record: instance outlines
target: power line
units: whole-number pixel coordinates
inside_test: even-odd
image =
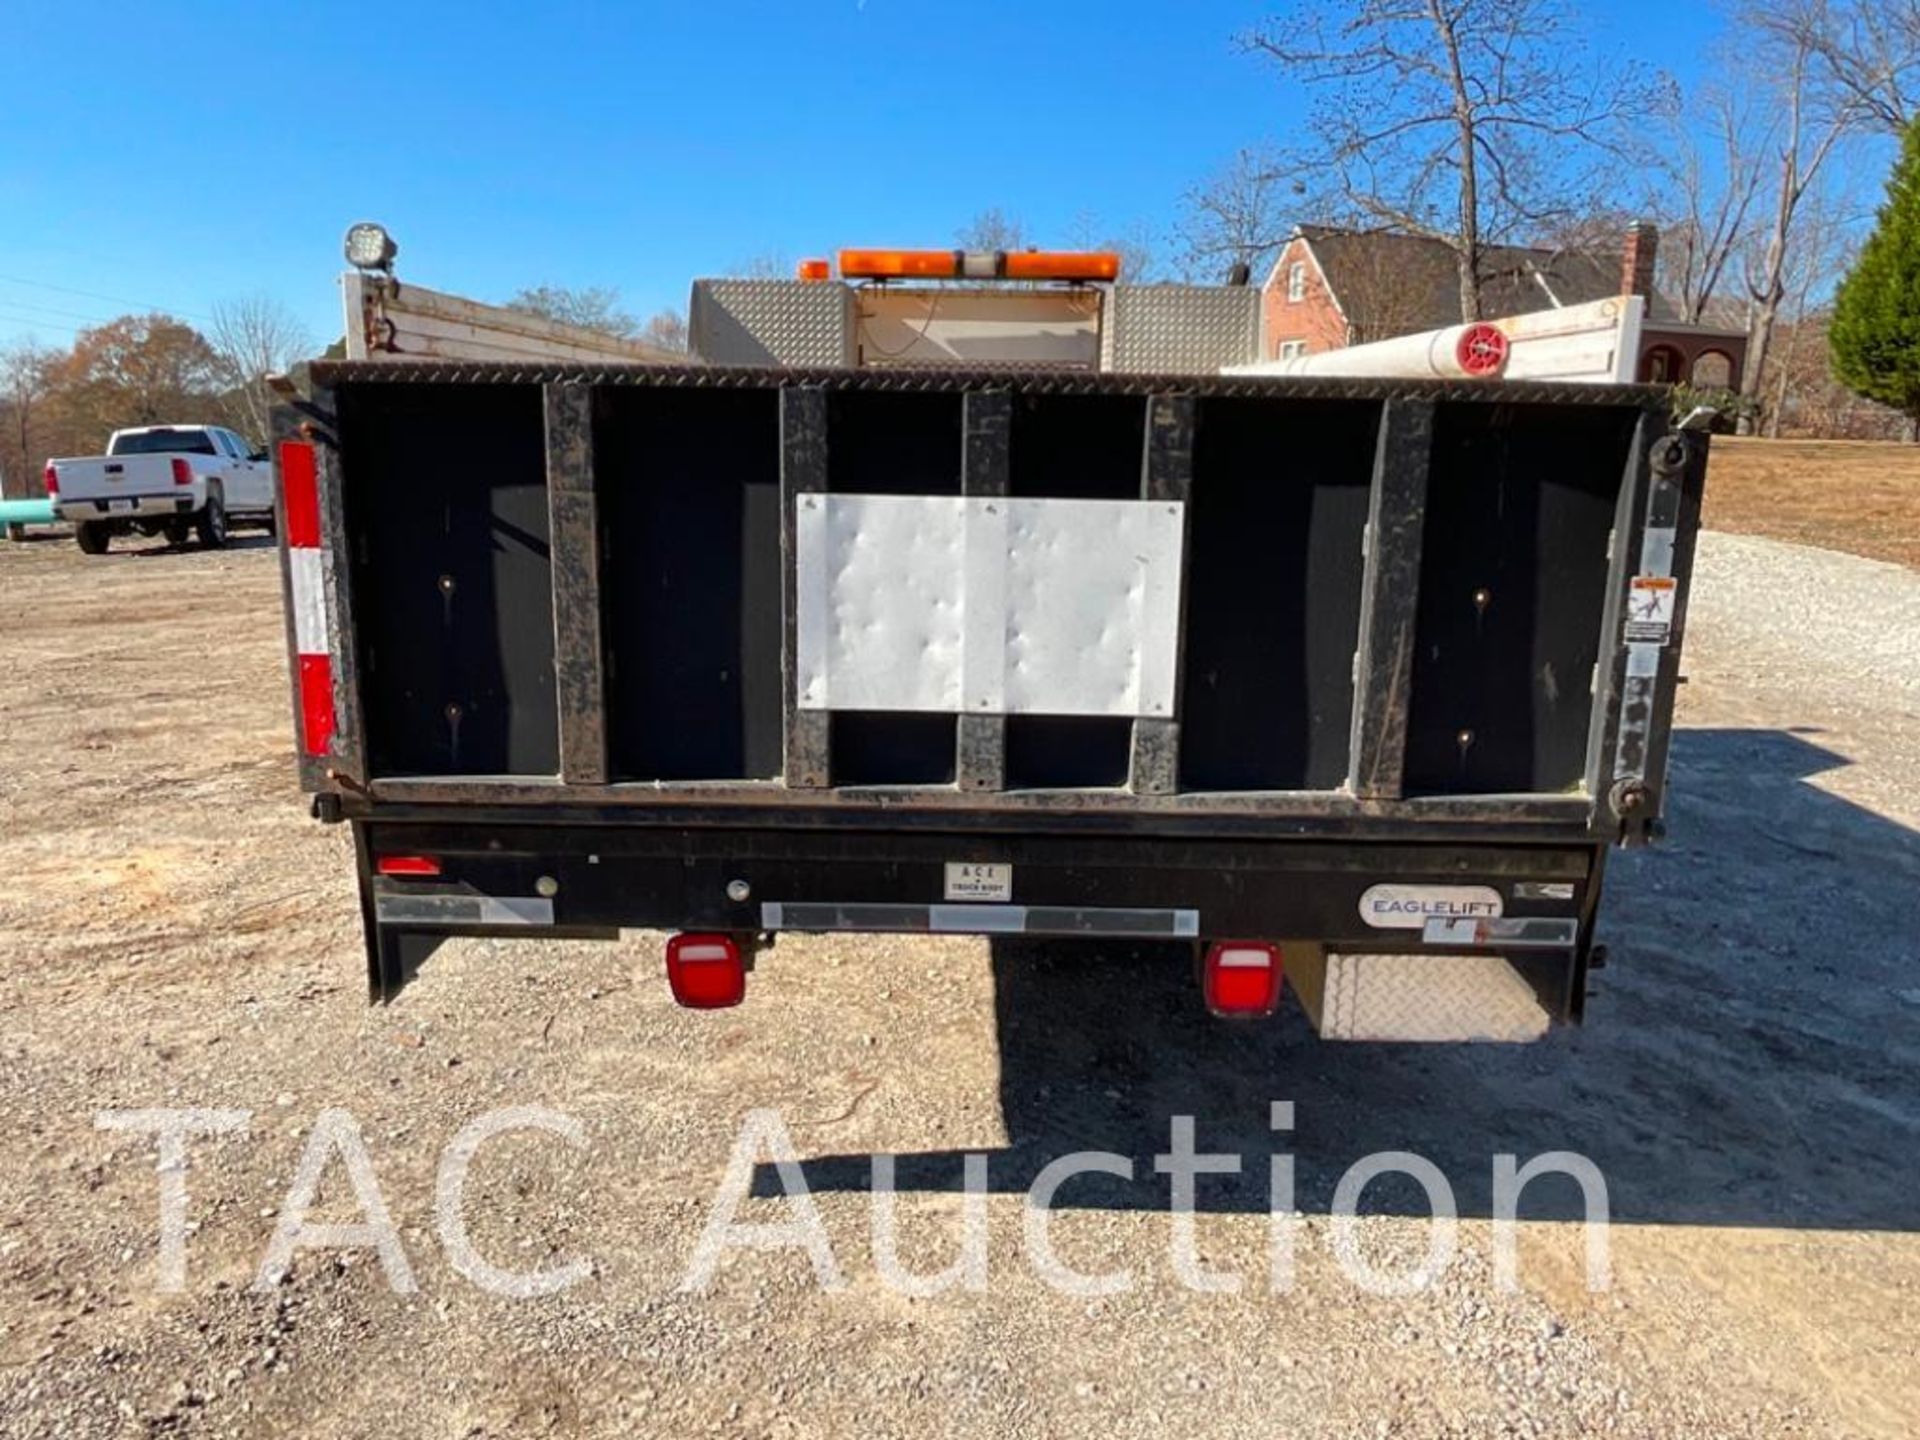
[[[70,319],[83,320],[95,325],[108,323],[112,317],[94,315],[27,301],[10,295],[0,297],[0,302],[14,309],[23,309],[35,311]]]
[[[0,275],[0,281],[89,298],[119,305],[129,305],[142,309],[167,313],[211,322],[213,317],[204,313],[188,311],[128,298],[9,275]]]
[[[43,319],[0,313],[0,321],[8,321],[32,328],[36,327],[63,331],[77,335],[84,328]]]

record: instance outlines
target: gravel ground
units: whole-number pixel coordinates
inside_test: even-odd
[[[1167,956],[880,938],[783,942],[739,1012],[681,1013],[660,984],[657,936],[620,944],[455,942],[391,1008],[366,1009],[346,833],[309,822],[293,786],[275,565],[269,548],[80,557],[65,543],[0,550],[0,1435],[725,1435],[1906,1436],[1920,1431],[1919,971],[1911,912],[1920,876],[1920,575],[1840,555],[1717,534],[1703,544],[1669,844],[1616,859],[1603,926],[1613,952],[1584,1028],[1523,1049],[1318,1046],[1296,1012],[1265,1028],[1210,1025]],[[1380,1148],[1419,1151],[1452,1181],[1462,1213],[1459,1257],[1434,1288],[1405,1300],[1359,1292],[1329,1257],[1329,1196],[1346,1166]],[[796,1253],[733,1253],[705,1295],[679,1290],[744,1113],[777,1106],[806,1165],[847,1288],[825,1293]],[[306,1139],[330,1106],[356,1116],[419,1289],[391,1294],[371,1253],[304,1253],[279,1285],[253,1286]],[[579,1120],[585,1148],[534,1135],[497,1140],[474,1164],[468,1210],[478,1250],[506,1266],[589,1259],[591,1278],[548,1299],[495,1299],[452,1270],[434,1230],[432,1196],[441,1149],[465,1123],[497,1106],[539,1104]],[[1586,1290],[1573,1188],[1529,1190],[1517,1295],[1493,1284],[1488,1224],[1491,1156],[1569,1148],[1594,1158],[1612,1190],[1612,1288]],[[955,1252],[962,1152],[990,1153],[989,1287],[912,1300],[881,1283],[868,1234],[867,1157],[900,1155],[902,1249],[915,1269],[939,1269]],[[94,1129],[103,1108],[222,1106],[251,1111],[249,1134],[197,1143],[188,1172],[193,1229],[185,1291],[157,1294],[153,1142]],[[1054,1293],[1024,1257],[1020,1190],[1048,1158],[1081,1147],[1136,1157],[1137,1181],[1076,1181],[1054,1226],[1062,1259],[1088,1269],[1129,1268],[1133,1288],[1097,1300]],[[1240,1294],[1193,1294],[1170,1271],[1164,1182],[1150,1171],[1176,1113],[1197,1115],[1202,1147],[1245,1155],[1245,1175],[1203,1178],[1197,1244],[1207,1266],[1247,1277]],[[1267,1287],[1266,1155],[1295,1156],[1303,1225],[1292,1289]],[[1368,1190],[1360,1248],[1379,1265],[1410,1263],[1427,1239],[1418,1198],[1385,1181]],[[315,1217],[355,1217],[337,1166]],[[742,1218],[786,1216],[765,1173]],[[1273,1100],[1296,1103],[1291,1139],[1268,1128]]]

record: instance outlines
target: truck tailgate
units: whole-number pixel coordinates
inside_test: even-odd
[[[157,454],[73,458],[54,461],[61,502],[90,501],[167,494],[174,486],[169,456]]]
[[[350,812],[457,803],[604,814],[782,816],[799,825],[939,816],[941,824],[1432,836],[1491,829],[1542,836],[1636,838],[1657,814],[1705,447],[1703,436],[1668,434],[1665,394],[1652,388],[971,372],[346,362],[311,366],[301,404],[279,415],[281,478],[311,476],[320,564],[288,563],[298,646],[324,645],[327,724],[306,704],[304,780]]]

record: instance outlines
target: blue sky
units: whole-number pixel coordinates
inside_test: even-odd
[[[798,258],[856,244],[945,245],[974,212],[993,205],[1022,218],[1037,243],[1072,241],[1082,215],[1103,230],[1165,231],[1178,217],[1181,195],[1246,143],[1286,133],[1302,109],[1275,74],[1232,43],[1271,6],[1230,0],[955,6],[910,0],[811,0],[805,4],[352,3],[327,5],[8,0],[0,93],[0,345],[30,333],[63,346],[76,328],[134,308],[163,308],[197,321],[220,299],[265,292],[284,300],[323,341],[338,333],[339,236],[352,219],[379,218],[399,237],[403,277],[490,300],[535,283],[615,286],[635,313],[684,304],[688,281],[766,253]],[[1608,50],[1637,49],[1689,78],[1717,26],[1698,0],[1616,0],[1585,6]]]

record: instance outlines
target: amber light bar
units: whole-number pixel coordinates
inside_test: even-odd
[[[1121,258],[1115,252],[915,250],[845,249],[839,253],[839,272],[843,279],[988,279],[1102,281],[1117,280]]]

